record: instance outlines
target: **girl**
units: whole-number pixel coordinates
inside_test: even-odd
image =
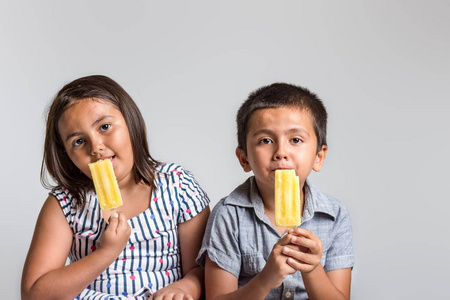
[[[203,286],[203,271],[195,262],[209,214],[209,200],[196,181],[188,171],[175,164],[162,164],[154,160],[149,154],[144,120],[137,106],[123,88],[110,78],[103,76],[88,76],[69,83],[59,92],[50,107],[48,115],[41,178],[43,185],[52,189],[39,215],[22,276],[22,299],[197,299],[201,297]],[[100,210],[88,165],[100,159],[111,159],[118,182],[123,201],[116,214]],[[47,170],[56,185],[51,185],[46,176]],[[65,264],[68,256],[71,264]]]

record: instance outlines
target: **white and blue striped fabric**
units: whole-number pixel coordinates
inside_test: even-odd
[[[194,217],[204,209],[209,203],[209,199],[190,172],[175,164],[164,164],[157,167],[155,178],[158,189],[153,191],[150,207],[140,214],[128,220],[132,232],[126,247],[118,258],[93,282],[75,299],[112,300],[132,299],[136,300],[146,299],[154,292],[182,278],[179,244],[178,240],[177,225]],[[70,193],[65,189],[56,189],[51,192],[58,199],[67,220],[73,231],[73,242],[69,257],[71,262],[79,260],[93,252],[98,245],[101,236],[107,225],[101,214],[97,198],[94,192],[87,194],[87,204],[80,210],[76,209]]]

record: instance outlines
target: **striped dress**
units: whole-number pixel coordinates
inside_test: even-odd
[[[118,258],[85,289],[74,299],[86,299],[99,300],[146,299],[157,290],[162,288],[182,278],[180,255],[180,249],[178,239],[177,224],[191,219],[203,210],[209,203],[209,199],[190,172],[175,164],[165,164],[157,167],[155,179],[158,188],[153,191],[150,207],[140,214],[128,220],[131,230],[131,234],[127,245]],[[98,201],[94,192],[87,194],[87,202],[83,210],[77,210],[71,195],[66,189],[55,189],[51,193],[58,199],[67,220],[73,232],[73,241],[69,256],[70,262],[74,262],[86,256],[95,251],[102,234],[107,226],[106,222],[102,217]]]

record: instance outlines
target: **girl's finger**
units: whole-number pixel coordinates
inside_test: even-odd
[[[116,228],[117,228],[118,223],[119,219],[118,221],[118,215],[119,214],[115,213],[113,214],[109,217],[108,222],[110,227],[115,229]]]

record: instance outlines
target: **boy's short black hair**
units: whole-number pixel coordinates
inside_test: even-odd
[[[238,146],[247,154],[247,147],[246,142],[248,131],[248,123],[253,113],[259,109],[285,107],[296,107],[305,110],[311,114],[315,131],[317,138],[317,151],[319,151],[323,145],[327,145],[326,139],[327,125],[327,111],[322,101],[316,95],[305,88],[287,83],[275,83],[270,85],[264,86],[252,92],[241,106],[236,116],[237,128]]]

